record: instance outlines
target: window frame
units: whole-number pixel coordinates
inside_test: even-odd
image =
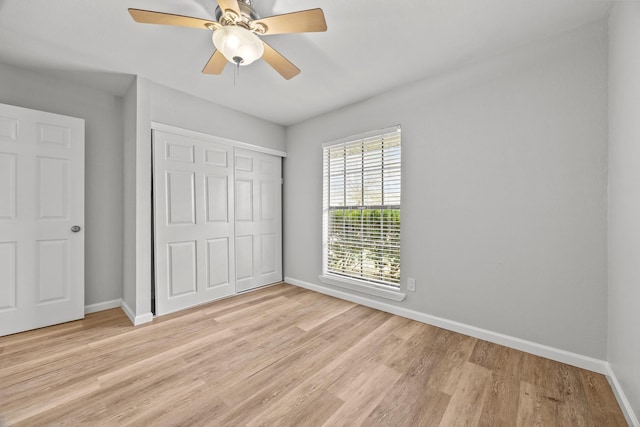
[[[327,153],[328,149],[337,145],[345,145],[357,143],[387,134],[397,133],[401,141],[401,129],[400,125],[376,130],[328,142],[322,144],[323,171],[322,199],[322,268],[319,280],[324,283],[396,301],[403,301],[407,295],[402,292],[402,280],[400,276],[397,286],[363,278],[330,272],[328,267],[329,247],[328,239],[329,233],[329,212],[336,207],[330,207],[330,190]],[[363,193],[360,209],[394,209],[401,210],[401,202],[396,205],[385,205],[383,198],[381,206],[366,206]],[[400,147],[400,171],[402,168],[402,151]],[[339,208],[347,210],[351,206],[344,206]],[[401,233],[397,242],[401,245]],[[344,186],[346,192],[346,182]]]

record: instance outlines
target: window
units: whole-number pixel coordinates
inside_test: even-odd
[[[398,291],[400,286],[400,220],[401,198],[401,138],[399,126],[353,138],[324,144],[323,149],[323,278],[329,278],[394,291]]]

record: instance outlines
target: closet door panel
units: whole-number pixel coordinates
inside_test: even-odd
[[[156,301],[156,315],[166,314],[233,294],[235,290],[233,199],[233,170],[228,160],[233,152],[231,147],[187,136],[154,130],[153,135],[154,167],[154,242]]]
[[[236,264],[238,269],[237,290],[242,291],[277,282],[282,281],[282,222],[281,193],[282,189],[281,168],[281,157],[235,148],[236,208]]]

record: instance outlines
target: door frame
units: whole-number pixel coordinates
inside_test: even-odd
[[[151,124],[151,130],[156,130],[194,138],[229,145],[233,147],[242,148],[262,153],[269,154],[285,158],[287,157],[287,153],[283,151],[260,146],[235,140],[227,138],[212,135],[179,127],[158,122],[152,121]]]

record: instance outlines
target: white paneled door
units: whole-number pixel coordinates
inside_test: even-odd
[[[0,336],[73,320],[84,318],[84,120],[0,104]]]
[[[282,253],[281,158],[277,156],[236,148],[235,153],[235,214],[236,290],[242,291],[277,282],[282,281]]]
[[[229,146],[186,136],[155,130],[153,134],[154,158],[154,190],[156,315],[166,314],[233,294],[235,290],[234,246],[233,165],[233,149]]]

